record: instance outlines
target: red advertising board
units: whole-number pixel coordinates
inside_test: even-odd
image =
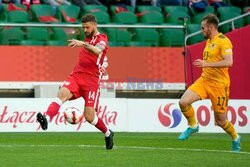
[[[63,81],[70,73],[76,63],[77,63],[79,48],[58,47],[46,46],[0,46],[1,53],[0,54],[0,81],[39,81],[43,82],[50,81]],[[183,48],[146,48],[124,47],[117,47],[113,48],[110,48],[107,55],[109,64],[108,69],[109,77],[109,81],[116,82],[126,82],[128,77],[134,77],[138,79],[160,79],[164,82],[184,82],[184,69],[182,52]]]

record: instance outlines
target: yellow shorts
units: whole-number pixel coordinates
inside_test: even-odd
[[[229,97],[229,87],[221,87],[215,86],[217,87],[212,86],[212,84],[200,77],[200,78],[196,80],[194,84],[193,84],[188,88],[198,94],[201,98],[202,99],[210,99],[212,103],[213,110],[216,112],[218,112],[222,113],[227,112],[227,109]]]

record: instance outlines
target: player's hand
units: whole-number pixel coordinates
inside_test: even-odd
[[[193,63],[194,66],[199,67],[206,67],[207,63],[206,61],[200,59],[196,59]]]
[[[73,48],[77,46],[83,46],[85,43],[82,41],[80,41],[75,39],[71,39],[67,41],[69,42],[68,45],[69,47]]]

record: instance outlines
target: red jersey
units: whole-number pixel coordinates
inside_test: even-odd
[[[85,38],[84,42],[88,43],[99,48],[102,48],[102,53],[99,55],[98,56],[93,53],[90,52],[83,47],[81,49],[79,53],[79,59],[78,64],[74,67],[73,72],[74,73],[80,72],[83,73],[89,74],[93,76],[100,77],[100,71],[102,67],[104,58],[106,55],[108,48],[108,40],[106,35],[98,32],[96,35],[91,38]]]

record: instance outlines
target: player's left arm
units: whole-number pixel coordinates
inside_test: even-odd
[[[105,42],[101,41],[100,42],[96,44],[96,46],[90,44],[83,41],[78,40],[74,39],[71,39],[67,41],[69,42],[68,46],[70,46],[72,48],[78,46],[82,46],[87,50],[97,56],[101,54],[105,48],[105,44],[106,46]]]

